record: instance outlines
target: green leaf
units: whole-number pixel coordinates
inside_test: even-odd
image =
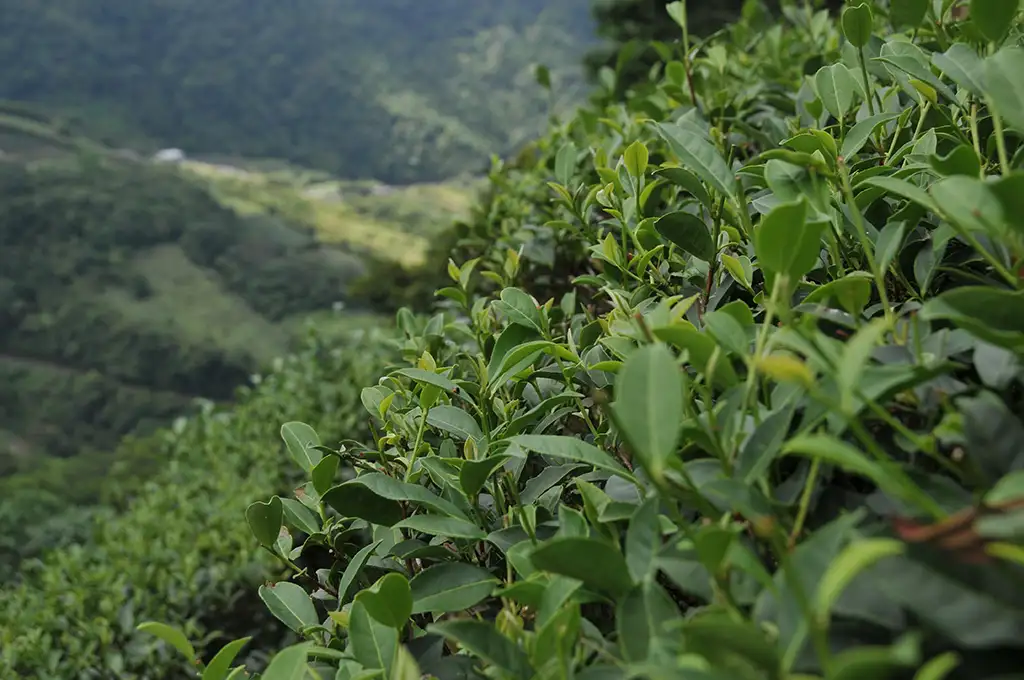
[[[854,271],[841,278],[829,282],[813,290],[802,302],[808,304],[830,300],[836,300],[846,311],[858,318],[870,300],[872,288],[872,275],[868,272]]]
[[[501,309],[510,322],[519,325],[539,331],[542,327],[541,316],[537,304],[532,297],[525,292],[517,288],[506,288],[500,293]]]
[[[713,203],[705,187],[700,183],[700,179],[691,171],[681,167],[673,166],[664,166],[656,170],[654,175],[663,177],[674,184],[680,187],[697,199],[702,205],[710,211],[714,209]]]
[[[993,505],[1024,499],[1024,470],[1020,470],[1012,472],[1001,478],[985,497],[985,503]]]
[[[1024,132],[1024,80],[1019,75],[1024,72],[1024,48],[1016,47],[1005,47],[985,60],[985,76],[987,84],[987,93],[996,112],[1011,126],[1020,132]]]
[[[311,474],[311,478],[315,490],[321,495],[333,486],[337,476],[337,472],[340,465],[340,458],[335,455],[327,455],[314,467]]]
[[[575,172],[577,162],[578,150],[576,146],[572,142],[568,142],[560,148],[556,155],[555,164],[555,176],[557,181],[564,186],[568,187]]]
[[[899,117],[899,113],[883,113],[865,118],[854,125],[845,136],[840,154],[845,159],[850,159],[861,150],[879,126]]]
[[[321,529],[319,518],[308,508],[297,500],[291,499],[281,499],[285,518],[292,527],[310,535],[317,533]]]
[[[978,156],[972,148],[965,144],[959,144],[943,156],[932,154],[929,159],[932,168],[939,174],[945,176],[962,175],[973,178],[978,178],[981,168]]]
[[[260,597],[273,615],[294,631],[300,634],[305,627],[319,625],[319,620],[314,605],[306,591],[300,586],[290,582],[283,581],[269,586],[261,586],[258,591]]]
[[[958,226],[967,231],[984,233],[997,238],[1005,236],[1007,232],[1001,204],[995,195],[984,182],[976,177],[967,177],[958,175],[943,179],[931,186],[929,191],[942,214]]]
[[[445,515],[466,519],[465,514],[454,504],[438,496],[424,487],[417,484],[406,483],[380,473],[367,473],[333,488],[324,496],[324,501],[344,516],[355,517],[386,526],[392,526],[403,518],[399,501],[413,503],[430,508]],[[378,522],[362,515],[372,515],[382,520]],[[368,496],[361,488],[369,492]]]
[[[833,607],[846,587],[862,572],[882,559],[890,556],[903,554],[906,546],[898,540],[878,538],[852,542],[829,564],[818,586],[815,609],[820,620],[826,625]]]
[[[970,0],[970,18],[982,35],[992,42],[999,42],[1005,37],[1020,8],[1020,0]]]
[[[497,455],[478,461],[466,461],[460,470],[459,475],[460,485],[467,496],[471,498],[479,493],[483,488],[488,478],[508,460],[511,456],[503,455]]]
[[[522,448],[537,454],[559,459],[587,463],[598,469],[604,470],[625,478],[631,481],[635,481],[635,477],[630,473],[608,453],[588,443],[573,437],[549,435],[520,435],[509,440]]]
[[[894,27],[899,28],[907,27],[916,28],[920,26],[926,15],[929,4],[929,0],[891,0],[889,11],[889,18]]]
[[[1002,205],[1004,215],[1007,220],[1007,224],[1015,231],[1018,236],[1024,236],[1024,172],[1017,171],[990,182],[987,187],[996,197]]]
[[[872,30],[872,13],[869,4],[860,4],[847,7],[843,12],[841,18],[842,29],[846,38],[853,46],[860,48],[864,46],[870,41]]]
[[[410,584],[413,601],[412,614],[456,612],[470,608],[490,596],[500,582],[492,573],[484,569],[470,564],[458,562],[446,562],[428,568],[415,576]]]
[[[367,669],[383,669],[386,677],[392,667],[398,644],[398,631],[391,627],[381,624],[371,617],[362,603],[357,600],[352,605],[349,617],[349,632],[350,649],[355,659]]]
[[[289,422],[282,425],[280,432],[282,438],[286,444],[288,450],[292,457],[307,473],[311,472],[316,464],[320,462],[323,454],[314,447],[320,445],[320,440],[313,428],[303,422]]]
[[[309,651],[313,645],[309,643],[303,643],[286,648],[277,653],[271,660],[267,667],[261,675],[259,680],[305,680],[308,672],[307,660]]]
[[[665,215],[657,219],[655,223],[655,228],[660,235],[686,252],[708,262],[715,261],[716,248],[709,231],[703,220],[692,214],[682,211],[677,211]]]
[[[397,501],[382,497],[364,485],[358,482],[358,479],[334,487],[324,494],[322,498],[325,503],[346,518],[358,518],[374,524],[385,526],[392,526],[403,519],[403,511],[401,505]]]
[[[458,386],[451,380],[443,375],[423,369],[410,367],[397,370],[396,374],[408,377],[418,383],[429,385],[439,388],[449,393],[454,393],[458,391]]]
[[[857,85],[855,80],[846,66],[841,63],[836,63],[831,65],[822,67],[814,76],[815,88],[819,97],[826,109],[837,119],[843,119],[852,105]]]
[[[960,660],[957,654],[953,652],[947,652],[932,659],[924,664],[917,672],[914,677],[914,680],[943,680],[960,664]]]
[[[623,657],[628,661],[638,662],[648,659],[653,646],[658,644],[658,639],[672,635],[671,625],[680,619],[679,609],[661,586],[651,579],[647,579],[623,597],[618,600],[616,610],[616,628]]]
[[[736,186],[735,177],[718,150],[701,136],[680,126],[656,123],[655,127],[668,144],[674,154],[701,179],[723,195],[735,198]]]
[[[475,418],[466,411],[457,407],[448,405],[439,405],[430,409],[427,413],[426,420],[429,425],[453,435],[461,441],[472,439],[478,442],[483,439],[483,434]]]
[[[887,319],[880,318],[873,320],[858,330],[854,336],[845,343],[835,376],[835,381],[840,393],[840,408],[851,417],[856,413],[855,409],[858,402],[857,393],[860,389],[861,380],[875,347],[890,328]]]
[[[892,177],[882,176],[869,178],[860,183],[864,186],[874,186],[890,194],[894,194],[912,201],[931,211],[938,213],[939,209],[925,190],[905,180]]]
[[[986,63],[971,46],[962,42],[956,42],[943,53],[932,54],[932,63],[960,87],[979,98],[984,98],[986,94]]]
[[[647,148],[642,141],[637,140],[630,145],[625,151],[623,157],[625,165],[631,177],[638,178],[644,175],[648,165],[649,153]]]
[[[399,645],[396,650],[396,655],[395,662],[388,680],[421,680],[424,676],[415,658],[404,645]]]
[[[782,677],[781,668],[781,660],[776,646],[770,642],[764,630],[754,623],[734,620],[718,614],[695,615],[681,625],[679,634],[687,640],[687,650],[700,654],[709,659],[737,657],[744,660],[751,667],[763,669],[764,677],[777,678]]]
[[[645,346],[631,354],[617,376],[613,409],[616,424],[643,466],[655,478],[660,478],[676,451],[681,437],[680,426],[682,420],[684,383],[681,370],[671,352],[663,344]]]
[[[365,566],[372,554],[382,542],[382,540],[377,540],[360,549],[351,559],[345,569],[339,582],[337,598],[339,602],[343,603],[350,587]]]
[[[661,547],[661,534],[658,510],[659,502],[657,496],[646,500],[637,508],[630,520],[626,535],[626,562],[630,575],[634,582],[640,582],[653,572],[656,564],[655,560]]]
[[[802,198],[795,202],[779,204],[765,216],[755,233],[755,248],[761,266],[781,276],[789,276],[792,285],[812,269],[818,260],[821,249],[821,239],[826,226],[825,222],[808,220],[806,200]]]
[[[1013,292],[986,286],[964,286],[947,291],[925,303],[918,316],[924,321],[948,320],[974,335],[995,345],[1020,352],[1024,350],[1024,291]]]
[[[920,635],[915,633],[906,635],[890,647],[867,645],[850,648],[836,654],[832,660],[829,678],[836,680],[860,680],[864,678],[887,678],[895,674],[901,669],[915,668],[920,662]]]
[[[621,596],[630,590],[633,585],[628,565],[620,552],[606,542],[596,539],[580,537],[555,538],[542,544],[531,553],[530,560],[536,568],[582,581],[588,588],[615,596]]]
[[[408,620],[412,612],[413,602],[409,583],[405,576],[393,572],[381,577],[378,581],[368,588],[363,590],[356,595],[355,600],[363,605],[369,615],[382,624],[395,629],[401,629]]]
[[[438,515],[418,514],[403,520],[392,527],[396,529],[408,529],[422,533],[450,538],[477,540],[483,540],[487,534],[476,525],[462,519]]]
[[[902,247],[907,229],[907,222],[890,222],[880,231],[875,247],[878,266],[881,271],[886,271],[894,260]]]
[[[433,624],[427,627],[427,632],[439,635],[455,642],[475,656],[521,680],[530,680],[535,673],[526,654],[513,642],[499,633],[492,624],[471,620],[454,620]]]
[[[283,509],[281,498],[275,496],[268,502],[253,502],[246,510],[245,514],[247,522],[253,534],[261,545],[272,548],[277,540],[283,523]]]
[[[210,662],[202,674],[202,680],[225,680],[230,672],[230,666],[240,651],[252,638],[250,637],[245,637],[230,642],[222,647]]]
[[[136,630],[152,635],[169,644],[183,655],[187,659],[189,663],[194,663],[197,658],[196,652],[188,639],[183,632],[176,628],[159,622],[145,622],[137,626]]]

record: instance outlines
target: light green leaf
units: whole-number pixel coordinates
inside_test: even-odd
[[[860,185],[877,187],[887,193],[896,195],[916,203],[934,212],[939,213],[939,209],[926,191],[914,184],[902,179],[885,176],[871,177],[863,181]]]
[[[318,625],[319,621],[314,605],[306,591],[300,586],[290,582],[283,581],[269,586],[261,586],[258,591],[260,597],[273,615],[295,632],[300,633],[305,627]]]
[[[840,154],[843,158],[848,160],[858,153],[878,127],[898,117],[899,113],[883,113],[865,118],[854,125],[845,136]]]
[[[1005,47],[985,60],[985,76],[987,84],[987,93],[996,112],[1011,126],[1020,132],[1024,132],[1024,78],[1020,78],[1024,70],[1024,47]]]
[[[285,648],[274,656],[260,677],[260,680],[305,680],[308,670],[307,662],[309,650],[314,646],[310,643],[304,643]]]
[[[446,377],[437,373],[418,368],[402,368],[394,373],[408,377],[416,382],[437,387],[449,393],[457,392],[459,388],[453,381]]]
[[[561,147],[556,155],[555,164],[555,176],[557,181],[564,186],[568,187],[574,174],[577,161],[578,150],[575,144],[568,142]]]
[[[855,80],[845,65],[841,63],[836,63],[831,65],[822,67],[814,76],[814,84],[819,98],[826,109],[837,119],[843,119],[852,105],[857,85]]]
[[[647,148],[642,141],[637,140],[630,145],[625,151],[623,157],[625,165],[631,177],[636,178],[643,176],[646,171],[648,165],[649,153]]]
[[[240,651],[251,639],[251,637],[245,637],[230,642],[222,647],[210,662],[202,674],[202,680],[226,680],[230,671],[230,666]]]
[[[797,201],[778,205],[765,216],[755,233],[755,247],[760,265],[778,275],[786,275],[794,283],[813,268],[819,257],[822,246],[821,239],[827,223],[819,221],[809,221],[807,214],[807,202],[802,198]]]
[[[986,93],[985,71],[986,67],[985,61],[968,44],[961,42],[956,42],[943,53],[932,54],[932,63],[959,86],[979,98],[983,98]]]
[[[317,533],[321,528],[319,518],[308,508],[297,500],[291,499],[281,499],[283,509],[285,518],[291,526],[310,535]]]
[[[417,574],[410,583],[413,600],[412,614],[456,612],[470,608],[488,597],[500,582],[492,573],[484,569],[470,564],[457,562],[448,562],[435,565]]]
[[[660,478],[676,450],[680,440],[680,426],[682,418],[684,383],[682,372],[673,355],[663,344],[645,346],[631,354],[620,371],[616,380],[613,410],[616,424],[643,466],[654,478]]]
[[[157,622],[145,622],[137,626],[137,630],[154,636],[169,644],[186,657],[189,663],[193,663],[197,658],[195,650],[185,634],[178,629],[169,625]]]
[[[653,645],[657,645],[657,639],[671,635],[671,624],[680,620],[679,609],[661,586],[649,578],[618,600],[616,611],[616,628],[623,656],[627,661],[638,662],[648,659]]]
[[[995,238],[1005,237],[1007,231],[1001,203],[985,182],[975,177],[956,175],[941,180],[932,185],[929,190],[935,203],[943,215],[962,229],[969,232],[983,233]]]
[[[517,288],[505,288],[500,295],[501,304],[500,308],[510,322],[516,324],[539,331],[541,330],[542,324],[540,312],[534,299],[527,293]]]
[[[321,443],[317,433],[309,425],[299,422],[289,422],[282,425],[280,433],[292,457],[307,473],[312,471],[315,465],[320,462],[323,454],[313,447]]]

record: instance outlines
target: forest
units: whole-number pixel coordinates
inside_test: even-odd
[[[170,143],[153,99],[121,92],[54,67],[61,29],[87,44],[105,44],[102,29],[130,34],[139,15],[63,1],[46,13],[30,2],[17,16],[55,39],[36,44],[38,76],[4,83],[0,201],[3,390],[0,431],[17,432],[0,494],[0,679],[405,680],[1007,680],[1024,674],[1024,60],[1024,7],[1019,0],[748,0],[707,5],[679,0],[493,3],[381,3],[379,12],[318,0],[305,8],[359,36],[346,48],[387,62],[387,74],[343,85],[370,88],[376,103],[400,92],[418,117],[447,109],[480,131],[488,109],[509,117],[477,148],[433,138],[428,169],[410,171],[410,128],[365,109],[373,161],[288,126],[190,100],[189,161],[154,164],[142,139]],[[537,109],[513,111],[495,99],[468,113],[418,68],[442,78],[455,46],[505,26]],[[248,33],[175,34],[196,50],[126,42],[93,53],[120,68],[147,46],[171,91],[233,62],[214,58],[216,44],[271,44],[274,31],[312,16],[253,3]],[[220,17],[212,4],[140,2],[162,19]],[[558,28],[568,49],[540,63],[530,27]],[[50,400],[55,379],[37,371],[60,371],[79,400]],[[512,80],[487,81],[473,62],[464,81],[495,92]],[[238,114],[237,137],[201,137]],[[341,53],[307,40],[309,63]],[[418,26],[419,47],[395,39],[397,27]],[[64,453],[24,456],[29,442]],[[551,104],[574,81],[587,89]],[[87,118],[87,101],[112,117]]]

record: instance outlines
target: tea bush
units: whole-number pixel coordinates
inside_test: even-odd
[[[463,231],[441,315],[422,320],[400,311],[406,367],[391,370],[362,392],[362,403],[376,422],[372,444],[335,449],[318,445],[314,428],[291,422],[283,431],[292,459],[309,479],[298,495],[254,503],[245,515],[257,541],[291,563],[315,549],[332,557],[258,589],[270,612],[303,639],[275,655],[262,678],[471,678],[517,679],[1010,678],[1024,673],[1024,439],[1020,362],[1024,347],[1024,171],[1024,58],[1017,0],[878,0],[848,4],[839,17],[787,2],[777,23],[764,24],[758,11],[706,41],[689,35],[683,2],[666,7],[680,27],[678,42],[658,47],[663,60],[621,103],[604,94],[496,174],[486,213]],[[205,680],[243,675],[229,668],[243,638],[200,669]],[[197,659],[185,636],[156,623],[142,627]],[[615,69],[601,75],[607,92],[615,92]]]
[[[37,541],[54,541],[73,530],[89,539],[21,564],[21,584],[0,590],[0,675],[1,679],[86,680],[181,678],[190,666],[135,632],[136,623],[151,618],[173,621],[197,638],[214,644],[225,638],[268,631],[267,618],[247,595],[268,574],[268,556],[253,545],[241,520],[247,504],[255,497],[290,488],[294,476],[277,464],[281,453],[273,444],[282,412],[309,419],[328,441],[362,432],[366,422],[359,412],[360,388],[372,381],[389,356],[386,332],[369,329],[340,339],[311,333],[302,352],[284,361],[252,387],[243,389],[233,409],[211,408],[165,432],[124,444],[128,449],[115,458],[110,474],[120,479],[121,488],[108,490],[108,507],[91,514],[55,503],[48,495],[34,499],[36,513],[51,513],[52,521],[36,527]],[[141,455],[161,463],[150,479],[129,479],[116,468],[125,461],[137,472]],[[30,496],[25,495],[21,512],[28,518]],[[279,642],[280,636],[271,630],[268,646]]]

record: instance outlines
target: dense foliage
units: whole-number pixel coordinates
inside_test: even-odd
[[[691,51],[683,2],[666,8],[681,30],[662,75],[637,85],[623,104],[603,99],[551,133],[515,165],[498,172],[486,219],[468,225],[450,266],[445,317],[399,316],[405,367],[387,367],[362,393],[362,404],[376,423],[372,441],[340,447],[300,422],[281,428],[292,462],[308,481],[300,494],[252,503],[245,515],[255,540],[289,563],[327,550],[327,561],[288,565],[282,578],[258,589],[270,612],[304,640],[277,653],[261,676],[266,680],[309,677],[415,679],[422,677],[516,679],[1009,678],[1024,672],[1024,430],[1022,404],[1024,197],[1024,52],[1018,2],[875,2],[850,3],[839,18],[790,5],[775,25],[741,22]],[[214,657],[162,623],[140,626],[198,662],[204,680],[241,676],[230,666],[243,638]]]
[[[110,144],[152,149],[157,145],[180,147],[189,152],[284,158],[349,177],[373,178],[390,182],[445,178],[468,168],[483,171],[488,153],[505,151],[538,133],[550,105],[575,99],[579,56],[592,31],[587,0],[435,0],[427,4],[417,0],[309,0],[298,5],[270,0],[178,0],[171,2],[124,0],[21,0],[8,9],[0,26],[0,62],[15,65],[0,73],[0,98],[47,103]],[[539,61],[552,67],[556,100],[534,83],[532,66]]]
[[[110,487],[105,507],[88,513],[65,512],[67,495],[33,494],[31,510],[52,519],[39,540],[56,540],[64,532],[77,532],[86,541],[48,553],[42,561],[24,562],[21,584],[0,591],[0,678],[108,680],[115,678],[183,678],[184,667],[161,646],[139,637],[133,630],[138,621],[156,617],[183,623],[189,634],[212,643],[228,637],[268,630],[266,618],[248,596],[268,569],[268,559],[237,526],[248,501],[273,489],[290,490],[294,476],[277,463],[282,451],[272,444],[282,412],[307,420],[333,442],[344,436],[363,436],[365,421],[359,413],[360,390],[388,358],[387,335],[380,331],[332,337],[311,333],[302,352],[282,361],[253,388],[243,388],[233,409],[206,407],[202,413],[156,435],[123,444],[111,469],[117,478],[119,464],[143,457],[159,462],[150,478],[123,475]],[[6,541],[10,525],[0,506],[0,520]],[[281,639],[272,629],[268,645]]]

